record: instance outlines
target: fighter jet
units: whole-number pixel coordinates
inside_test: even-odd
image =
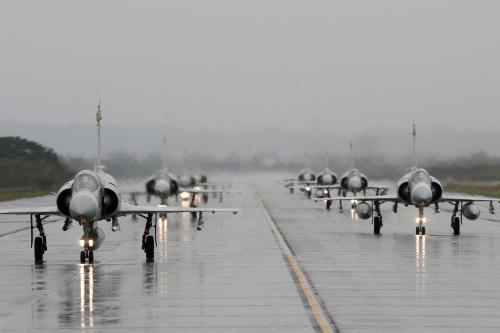
[[[310,197],[310,188],[307,187],[307,185],[314,184],[316,183],[316,175],[308,168],[306,168],[301,171],[296,178],[291,178],[280,181],[287,189],[288,187],[292,195],[295,189],[299,189],[305,192],[309,199]]]
[[[224,189],[215,189],[216,184],[211,184],[207,182],[207,176],[202,173],[198,173],[191,175],[186,173],[178,177],[168,171],[167,160],[167,152],[166,139],[164,135],[163,140],[164,153],[163,151],[163,168],[146,180],[144,192],[140,191],[127,192],[131,197],[133,203],[137,205],[137,197],[141,195],[146,195],[148,204],[152,197],[159,197],[161,205],[166,205],[168,198],[173,196],[177,199],[179,196],[184,200],[191,199],[191,206],[195,208],[195,197],[203,193],[203,202],[208,203],[208,193],[218,194],[221,202],[223,201],[223,193],[241,193],[238,191],[232,191]],[[213,189],[208,189],[209,184],[213,186]]]
[[[340,197],[324,199],[329,201],[334,200],[358,200],[359,202],[356,207],[356,211],[359,218],[364,219],[372,218],[374,230],[374,234],[379,234],[380,230],[383,225],[380,209],[380,205],[386,202],[393,202],[393,212],[396,213],[398,208],[398,204],[402,204],[406,206],[414,206],[418,209],[418,213],[416,231],[416,235],[425,235],[426,231],[425,227],[426,219],[424,215],[424,208],[433,205],[436,213],[440,211],[439,205],[442,203],[449,203],[453,205],[453,210],[451,218],[451,227],[455,235],[460,235],[460,228],[463,216],[470,220],[476,220],[480,215],[480,210],[478,206],[473,203],[478,202],[489,202],[489,210],[490,214],[494,214],[494,209],[493,202],[500,200],[497,198],[486,198],[467,196],[457,196],[449,195],[445,193],[442,185],[438,179],[430,175],[428,171],[417,166],[415,149],[416,133],[415,125],[413,125],[413,145],[414,165],[397,183],[395,194],[387,195],[353,197]]]
[[[78,173],[75,178],[63,185],[56,195],[56,205],[49,207],[33,207],[4,209],[0,210],[0,214],[29,215],[31,223],[31,245],[34,249],[34,256],[37,263],[43,262],[43,257],[47,249],[47,237],[42,222],[49,216],[59,216],[66,217],[62,228],[65,232],[74,220],[82,226],[83,234],[79,241],[81,246],[80,259],[81,263],[85,263],[87,258],[89,263],[94,263],[94,251],[98,249],[105,238],[105,234],[98,226],[98,222],[104,220],[112,223],[112,231],[119,230],[118,217],[136,214],[144,218],[146,222],[142,240],[142,248],[145,252],[147,261],[154,261],[154,249],[155,241],[154,236],[150,234],[150,229],[153,225],[153,218],[159,214],[178,213],[199,213],[198,230],[203,222],[202,212],[229,212],[235,214],[240,210],[231,208],[198,208],[134,206],[121,201],[121,192],[115,179],[109,174],[105,172],[100,160],[101,150],[101,123],[102,117],[101,106],[99,101],[96,114],[97,128],[97,144],[95,164],[94,170],[83,170]],[[39,236],[34,237],[34,228],[38,230]]]
[[[377,195],[385,192],[388,188],[377,186],[370,186],[367,176],[362,173],[356,168],[354,166],[354,158],[352,146],[352,141],[350,146],[351,150],[351,168],[341,176],[339,184],[337,184],[335,175],[328,170],[331,174],[331,177],[321,179],[324,184],[320,183],[320,179],[318,178],[317,184],[310,184],[302,185],[299,187],[308,193],[309,198],[311,190],[316,190],[317,196],[319,198],[331,198],[331,190],[338,190],[338,196],[345,196],[349,192],[355,196],[359,193],[363,193],[365,196],[367,190],[373,190]],[[326,209],[330,209],[332,201],[330,200],[326,200]],[[339,211],[343,212],[342,200],[339,200]],[[356,208],[356,200],[352,200],[352,209]],[[325,180],[327,180],[336,181],[330,184],[326,184]],[[321,197],[317,195],[321,193]]]

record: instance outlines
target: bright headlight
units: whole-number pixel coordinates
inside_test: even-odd
[[[186,200],[190,198],[190,193],[188,192],[181,192],[179,195],[179,196],[182,200]]]
[[[308,186],[306,186],[305,189],[305,191],[309,191],[312,189]]]
[[[89,239],[89,243],[88,241],[90,247],[92,247],[94,242],[93,243],[93,239]]]
[[[420,219],[418,216],[416,219],[416,223],[419,223],[421,219],[422,223],[426,223],[426,218],[424,217]]]
[[[80,239],[79,243],[80,241],[80,246],[83,247],[84,247],[85,243],[86,242],[82,239]]]

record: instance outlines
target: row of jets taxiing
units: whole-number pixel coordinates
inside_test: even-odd
[[[362,219],[371,219],[373,226],[374,234],[380,234],[383,223],[383,219],[380,206],[385,203],[392,203],[392,212],[397,213],[399,205],[414,206],[418,209],[416,235],[425,235],[427,219],[424,215],[424,208],[433,206],[435,213],[440,213],[440,204],[450,204],[452,209],[451,221],[450,225],[454,235],[459,235],[463,217],[469,220],[477,220],[480,215],[480,209],[476,202],[489,202],[489,214],[495,214],[493,202],[499,202],[500,198],[459,195],[453,195],[445,193],[442,183],[435,177],[431,176],[427,170],[416,165],[416,132],[415,125],[413,125],[413,167],[398,180],[393,194],[387,194],[388,187],[369,186],[367,177],[354,168],[345,173],[337,184],[337,176],[327,168],[317,176],[309,169],[302,170],[296,178],[284,180],[284,184],[292,194],[295,188],[305,192],[306,196],[310,199],[312,191],[317,191],[315,201],[324,201],[329,210],[333,201],[339,201],[339,211],[342,212],[342,200],[350,200],[357,216]],[[366,195],[368,189],[374,190],[374,195]],[[336,197],[330,195],[333,190],[338,190]],[[352,195],[346,196],[349,191]]]
[[[95,165],[94,170],[83,170],[77,173],[75,177],[64,184],[56,194],[54,204],[47,207],[16,207],[0,209],[0,214],[29,216],[31,225],[31,245],[34,250],[35,263],[42,263],[44,255],[48,248],[47,236],[44,226],[44,222],[49,216],[63,217],[63,223],[62,230],[66,232],[75,220],[82,228],[84,234],[78,239],[81,247],[80,256],[80,263],[94,263],[94,253],[104,241],[105,235],[102,229],[97,225],[102,221],[110,222],[112,231],[120,230],[119,225],[119,217],[136,216],[144,218],[145,224],[141,239],[141,248],[145,252],[147,261],[153,261],[156,242],[156,225],[161,217],[174,213],[189,213],[197,216],[199,230],[203,221],[202,213],[238,213],[240,209],[234,208],[169,206],[165,205],[166,199],[162,201],[162,205],[133,205],[126,202],[122,199],[122,192],[115,178],[105,171],[101,163],[101,125],[102,117],[100,101],[96,115],[97,127],[97,144]],[[169,178],[169,186],[162,189],[158,184],[161,184],[160,178],[155,178],[158,183],[154,185],[154,191],[148,194],[147,188],[150,183],[146,183],[146,195],[168,196],[174,194],[171,185],[173,180]],[[35,237],[35,230],[39,232]],[[150,232],[153,227],[155,232]]]

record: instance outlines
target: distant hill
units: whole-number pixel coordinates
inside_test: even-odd
[[[18,191],[20,189],[33,192],[46,191],[53,191],[57,189],[72,176],[72,173],[67,167],[63,165],[57,154],[51,149],[43,146],[38,143],[18,137],[0,137],[0,191],[4,192],[10,189]]]

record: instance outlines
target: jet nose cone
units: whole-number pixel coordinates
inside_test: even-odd
[[[348,182],[348,187],[356,191],[361,189],[361,179],[358,177],[351,177]]]
[[[170,190],[170,186],[168,182],[164,180],[158,180],[155,185],[155,191],[158,193],[165,193],[169,191]]]
[[[92,194],[88,193],[78,193],[71,199],[69,209],[71,217],[77,220],[85,219],[87,221],[92,221],[96,220],[98,212],[98,206],[96,198]]]
[[[432,199],[432,192],[430,188],[430,187],[425,184],[418,184],[412,191],[412,197],[413,201],[416,205],[429,204]]]

